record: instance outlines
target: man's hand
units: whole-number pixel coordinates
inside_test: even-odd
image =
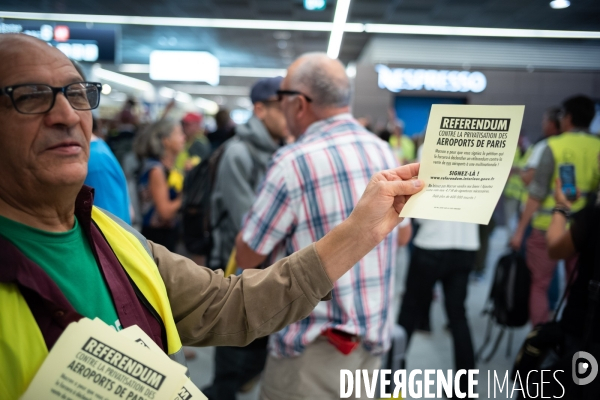
[[[371,238],[374,246],[384,239],[403,219],[399,218],[399,214],[411,195],[421,191],[424,182],[416,178],[419,171],[419,163],[405,165],[396,169],[379,172],[373,176],[361,198],[354,209],[348,220],[358,227],[360,226],[360,231]]]
[[[419,174],[419,164],[410,164],[398,168],[377,173],[372,178],[349,218],[331,231],[316,243],[316,248],[325,270],[332,282],[336,281],[389,234],[401,220],[399,214],[409,197],[423,189],[423,181],[413,178]]]

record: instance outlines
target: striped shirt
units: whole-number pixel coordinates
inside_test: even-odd
[[[341,114],[312,124],[297,142],[281,149],[274,155],[256,200],[244,221],[243,240],[258,254],[271,254],[272,261],[289,255],[315,242],[348,217],[364,191],[372,175],[382,170],[396,167],[396,162],[388,144],[363,128],[348,114]],[[277,357],[291,357],[299,354],[326,329],[335,328],[361,337],[364,347],[373,354],[379,354],[389,347],[392,318],[390,305],[393,297],[393,281],[392,268],[395,263],[396,235],[395,231],[335,283],[331,301],[319,303],[313,312],[305,319],[290,325],[270,337],[270,353]]]

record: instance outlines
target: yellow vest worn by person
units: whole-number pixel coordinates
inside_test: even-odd
[[[554,194],[555,182],[558,175],[559,168],[561,164],[569,163],[575,165],[576,186],[580,192],[580,196],[578,200],[573,203],[572,211],[577,211],[581,209],[585,206],[586,198],[588,194],[596,190],[600,181],[600,173],[598,157],[600,153],[600,139],[584,132],[566,132],[560,135],[552,137],[548,139],[548,145],[552,152],[554,158],[555,164],[554,172],[552,177],[550,191],[548,195],[541,204],[540,208],[532,220],[532,227],[536,229],[545,231],[549,228],[552,217],[552,210],[555,206]]]
[[[519,171],[513,174],[509,177],[506,185],[504,190],[504,194],[506,197],[516,199],[521,201],[523,198],[523,193],[526,193],[526,187],[520,175],[520,172],[525,166],[529,157],[531,153],[531,145],[528,150],[522,156],[521,151],[517,146],[512,166]]]
[[[45,341],[33,315],[16,284],[0,283],[0,354],[7,355],[0,358],[0,400],[16,399],[23,394],[47,355],[48,351]],[[161,318],[166,331],[168,354],[172,357],[180,352],[182,346],[172,313],[165,286],[157,267],[149,252],[134,234],[98,208],[94,207],[92,211],[92,218],[100,230],[119,261],[135,285]]]

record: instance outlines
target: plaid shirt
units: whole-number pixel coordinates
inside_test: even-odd
[[[244,221],[243,240],[258,254],[270,254],[273,260],[282,258],[315,242],[348,217],[365,189],[372,175],[382,170],[396,167],[396,162],[388,144],[363,128],[348,114],[342,114],[312,124],[296,143],[282,148],[274,155],[256,200]],[[361,337],[364,347],[375,355],[389,349],[392,318],[390,308],[393,292],[392,268],[395,264],[396,236],[395,231],[335,283],[330,302],[320,302],[307,318],[288,326],[270,337],[270,353],[277,357],[291,357],[299,354],[326,329],[335,328]]]

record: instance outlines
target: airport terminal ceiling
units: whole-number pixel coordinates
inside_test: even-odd
[[[351,0],[347,22],[387,24],[431,25],[473,27],[600,31],[600,3],[596,0],[572,0],[570,7],[560,10],[550,8],[547,0]],[[150,50],[184,50],[209,51],[218,57],[222,66],[243,67],[284,68],[297,56],[307,51],[326,51],[330,32],[200,28],[157,26],[121,25],[120,57],[123,63],[148,63]],[[90,0],[1,0],[0,11],[169,17],[242,19],[329,22],[333,20],[336,2],[328,0],[324,11],[306,11],[301,0],[286,1],[282,0],[173,0],[169,1],[157,0],[133,1],[109,0],[100,1]],[[346,32],[343,39],[339,58],[345,62],[356,60],[372,34]]]

